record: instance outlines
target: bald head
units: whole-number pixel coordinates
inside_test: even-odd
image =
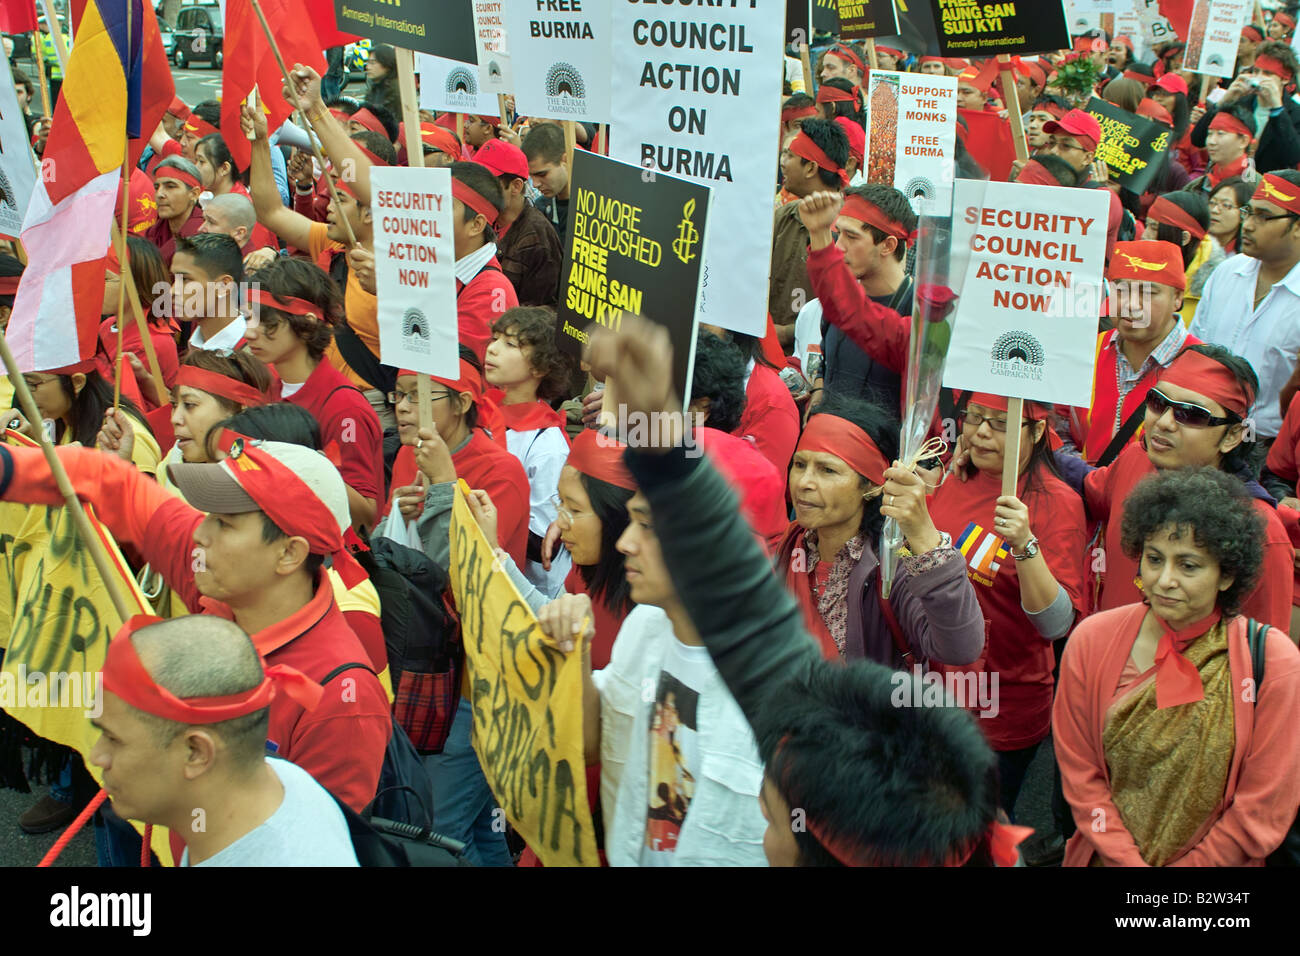
[[[242,248],[248,241],[256,222],[256,214],[252,203],[247,197],[235,192],[231,192],[214,196],[203,204],[204,221],[200,232],[228,235]]]

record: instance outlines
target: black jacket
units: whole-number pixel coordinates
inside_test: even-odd
[[[1282,169],[1295,168],[1300,162],[1300,107],[1290,95],[1283,95],[1283,113],[1277,116],[1270,116],[1262,131],[1257,130],[1258,146],[1254,157],[1256,169],[1262,174]],[[1198,148],[1204,148],[1209,125],[1218,110],[1210,106],[1191,132],[1191,144]],[[1256,97],[1252,95],[1237,102],[1252,112],[1256,106]]]

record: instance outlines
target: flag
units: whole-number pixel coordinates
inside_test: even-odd
[[[969,133],[963,141],[970,156],[987,171],[991,180],[1004,182],[1008,180],[1011,167],[1016,158],[1013,135],[1008,121],[996,113],[976,110],[958,109],[959,116],[966,121]]]
[[[144,149],[176,94],[170,66],[163,44],[155,12],[151,3],[144,3],[143,8],[143,28],[140,32],[141,50],[139,77],[139,107],[140,119],[137,133],[132,134],[128,167],[135,168]],[[132,31],[134,39],[137,28],[134,20]]]
[[[361,41],[359,36],[339,31],[336,25],[337,24],[334,0],[304,0],[310,21],[315,27],[322,50],[338,46],[344,46]]]
[[[33,32],[38,29],[37,17],[34,0],[0,0],[0,33],[11,34],[20,34]]]
[[[63,367],[94,355],[103,294],[104,260],[128,137],[139,137],[142,118],[140,83],[145,20],[142,0],[73,0],[74,46],[64,70],[65,76],[42,162],[41,175],[24,220],[22,238],[30,263],[20,282],[6,335],[21,370],[36,371]]]
[[[269,128],[274,132],[293,112],[282,96],[283,78],[273,50],[249,0],[227,0],[224,46],[227,51],[241,51],[240,57],[227,56],[223,62],[221,127],[226,131],[224,139],[239,170],[247,169],[251,160],[251,144],[240,132],[240,108],[256,84],[261,107],[267,112]],[[286,67],[292,70],[296,62],[309,66],[322,75],[326,70],[321,43],[309,20],[304,0],[259,0],[260,7],[275,38]]]
[[[1191,19],[1196,0],[1158,0],[1158,9],[1161,16],[1167,19],[1181,41],[1187,42]]]

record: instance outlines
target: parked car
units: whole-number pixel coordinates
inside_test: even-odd
[[[222,65],[223,24],[219,4],[212,2],[184,6],[178,13],[174,30],[174,50],[172,59],[177,68],[184,68],[192,63],[205,62],[218,70]]]

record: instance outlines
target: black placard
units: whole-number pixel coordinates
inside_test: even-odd
[[[961,58],[986,57],[998,54],[1038,54],[1072,47],[1063,0],[1008,0],[1004,2],[984,2],[980,0],[929,0],[936,26],[941,55]]]
[[[590,325],[618,329],[624,315],[637,314],[667,327],[674,350],[674,381],[680,395],[689,397],[689,378],[694,348],[694,326],[710,192],[705,186],[624,163],[580,149],[574,152],[568,232],[557,313],[557,340],[565,351],[580,355]]]
[[[375,41],[468,63],[477,63],[477,57],[472,0],[408,0],[399,6],[388,0],[334,0],[337,28]]]
[[[1093,96],[1084,108],[1096,118],[1102,129],[1102,141],[1097,150],[1096,157],[1104,162],[1112,177],[1122,186],[1140,195],[1146,192],[1162,165],[1171,145],[1172,131],[1164,124],[1134,114]]]
[[[838,6],[839,34],[842,39],[852,40],[896,35],[900,29],[893,0],[837,0]]]

